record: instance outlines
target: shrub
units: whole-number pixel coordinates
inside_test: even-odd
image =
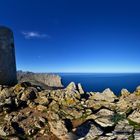
[[[126,117],[126,115],[125,114],[121,114],[117,113],[113,115],[111,119],[114,123],[118,123],[120,121],[125,119]]]

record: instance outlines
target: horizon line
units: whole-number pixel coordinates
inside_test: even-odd
[[[52,72],[48,71],[50,72],[45,71],[47,72],[36,71],[24,70],[26,71],[22,70],[16,70],[18,71],[27,72],[40,73],[84,73],[82,74],[86,73],[84,74],[88,73],[92,74],[93,73],[97,74],[95,73],[104,74],[110,74],[108,73],[113,74],[122,74],[120,73],[125,74],[139,74],[140,72]]]

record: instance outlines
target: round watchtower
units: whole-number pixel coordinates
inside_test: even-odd
[[[15,56],[14,42],[13,33],[9,28],[2,26],[0,26],[0,85],[13,85],[17,83],[16,69]]]

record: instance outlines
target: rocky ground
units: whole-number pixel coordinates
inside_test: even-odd
[[[0,86],[0,139],[13,140],[20,140],[24,139],[35,140],[96,140],[140,140],[140,87],[138,87],[134,93],[130,93],[125,89],[121,90],[121,94],[119,97],[115,96],[113,92],[109,89],[104,90],[102,93],[93,92],[87,93],[84,92],[80,84],[76,85],[72,82],[64,89],[55,89],[57,90],[49,89],[43,89],[39,86],[36,86],[28,82],[23,82],[13,86],[15,87]]]

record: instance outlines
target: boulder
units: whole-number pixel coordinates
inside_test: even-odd
[[[140,111],[139,110],[135,110],[133,113],[128,116],[128,120],[129,119],[134,122],[140,124]]]
[[[36,98],[37,97],[36,94],[37,92],[35,88],[31,87],[30,87],[25,90],[24,91],[21,96],[20,100],[25,101],[32,100]]]
[[[127,112],[127,110],[131,108],[131,102],[130,104],[129,100],[127,100],[123,98],[119,100],[116,104],[116,108],[117,112],[122,112],[123,113]]]
[[[136,91],[140,91],[140,84],[138,87],[137,85]]]
[[[108,88],[109,89],[105,89],[102,93],[97,92],[93,94],[89,97],[89,99],[97,101],[105,101],[109,103],[115,102],[113,101],[117,98],[115,94]]]
[[[74,91],[77,90],[76,85],[74,82],[71,82],[66,88],[66,90],[70,91]]]
[[[58,121],[48,121],[49,126],[50,128],[50,132],[52,132],[57,138],[62,139],[64,138],[62,137],[64,137],[69,134],[68,133],[66,126],[65,128],[65,124],[64,121],[60,120]]]
[[[107,109],[102,109],[98,111],[95,115],[96,117],[95,122],[101,126],[102,127],[110,127],[114,126],[114,123],[111,119],[114,114],[114,112]]]
[[[140,140],[140,130],[135,130],[134,135],[134,139],[136,140]]]
[[[108,88],[109,89],[105,89],[102,93],[102,94],[105,98],[105,100],[107,100],[109,102],[115,102],[113,101],[117,98],[115,94]]]
[[[42,105],[47,106],[49,103],[49,101],[47,97],[43,96],[42,97],[38,97],[35,101],[35,103],[39,103],[37,104]]]
[[[128,120],[121,120],[123,121],[119,121],[115,127],[114,131],[112,131],[116,134],[121,134],[119,133],[124,134],[122,133],[126,134],[130,134],[128,135],[132,134],[132,133],[134,129],[134,127],[129,124]]]
[[[129,96],[130,94],[130,92],[126,89],[122,89],[121,92],[121,98],[125,98]]]
[[[92,122],[90,121],[88,121],[78,127],[76,129],[74,133],[75,134],[81,138],[88,139],[86,140],[94,139],[103,134],[103,130],[102,130]]]
[[[47,107],[42,105],[38,105],[36,108],[37,110],[43,112],[43,111],[47,111]]]
[[[8,123],[1,126],[0,127],[0,136],[7,136],[14,135],[16,132],[13,127],[9,124]]]

